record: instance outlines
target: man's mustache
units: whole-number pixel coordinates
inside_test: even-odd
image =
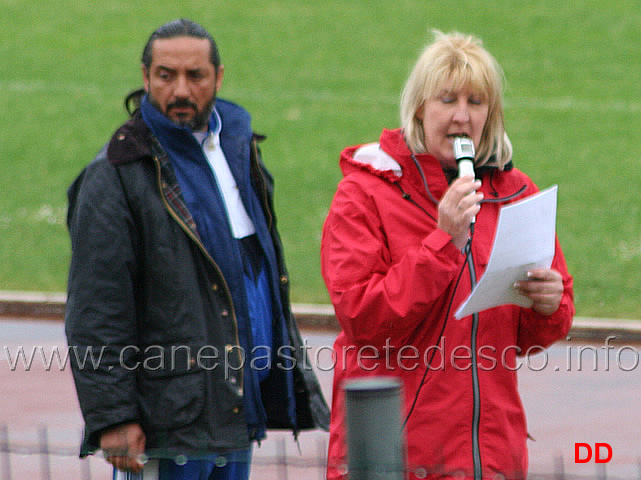
[[[184,99],[180,100],[178,100],[172,103],[168,104],[167,109],[170,110],[174,108],[183,108],[188,107],[197,110],[197,106],[193,103],[188,100]]]

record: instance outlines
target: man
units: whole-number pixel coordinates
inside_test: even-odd
[[[144,89],[131,93],[124,103],[135,107],[128,122],[121,126],[91,164],[85,168],[69,189],[68,223],[72,244],[65,331],[70,345],[79,351],[71,366],[86,427],[82,455],[102,449],[108,461],[118,470],[132,472],[143,471],[147,479],[153,469],[162,478],[248,478],[252,442],[263,439],[267,428],[307,429],[328,427],[328,409],[315,376],[309,368],[289,303],[289,285],[273,211],[271,177],[262,164],[257,142],[263,138],[252,133],[249,114],[243,108],[215,97],[222,86],[224,69],[214,40],[200,25],[181,18],[161,26],[151,36],[141,56]],[[100,358],[96,369],[78,361],[91,355]]]

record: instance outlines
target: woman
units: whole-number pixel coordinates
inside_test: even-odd
[[[321,257],[323,275],[342,330],[335,343],[337,364],[335,372],[328,469],[329,479],[346,478],[346,457],[343,383],[350,378],[371,375],[395,375],[403,381],[405,426],[409,472],[427,471],[431,477],[524,478],[527,472],[526,421],[517,388],[517,354],[524,354],[533,346],[538,350],[567,335],[574,312],[572,284],[558,241],[552,267],[529,270],[528,279],[515,285],[521,294],[532,299],[531,309],[506,304],[459,320],[451,318],[487,265],[500,207],[538,192],[536,185],[511,164],[512,148],[503,128],[502,70],[478,39],[467,35],[437,33],[436,40],[423,51],[405,86],[401,101],[401,129],[383,131],[378,143],[346,148],[339,161],[345,178],[340,182],[323,230]],[[458,177],[452,142],[457,137],[466,137],[475,143],[475,176]]]

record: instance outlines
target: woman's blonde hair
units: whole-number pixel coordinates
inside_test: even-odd
[[[512,147],[505,132],[502,100],[503,90],[503,71],[492,55],[483,48],[481,40],[470,35],[466,35],[456,32],[445,34],[439,31],[434,31],[435,41],[425,48],[414,67],[402,92],[400,107],[401,122],[408,147],[415,153],[423,153],[427,152],[422,122],[415,114],[426,100],[435,97],[445,88],[455,92],[467,87],[489,104],[488,114],[476,156],[475,163],[479,166],[490,163],[502,169],[510,160],[512,155]]]

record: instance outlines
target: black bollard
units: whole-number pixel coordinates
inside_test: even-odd
[[[401,383],[396,377],[372,377],[353,380],[345,384],[348,460],[349,480],[403,480],[405,476],[405,451],[401,428]]]

